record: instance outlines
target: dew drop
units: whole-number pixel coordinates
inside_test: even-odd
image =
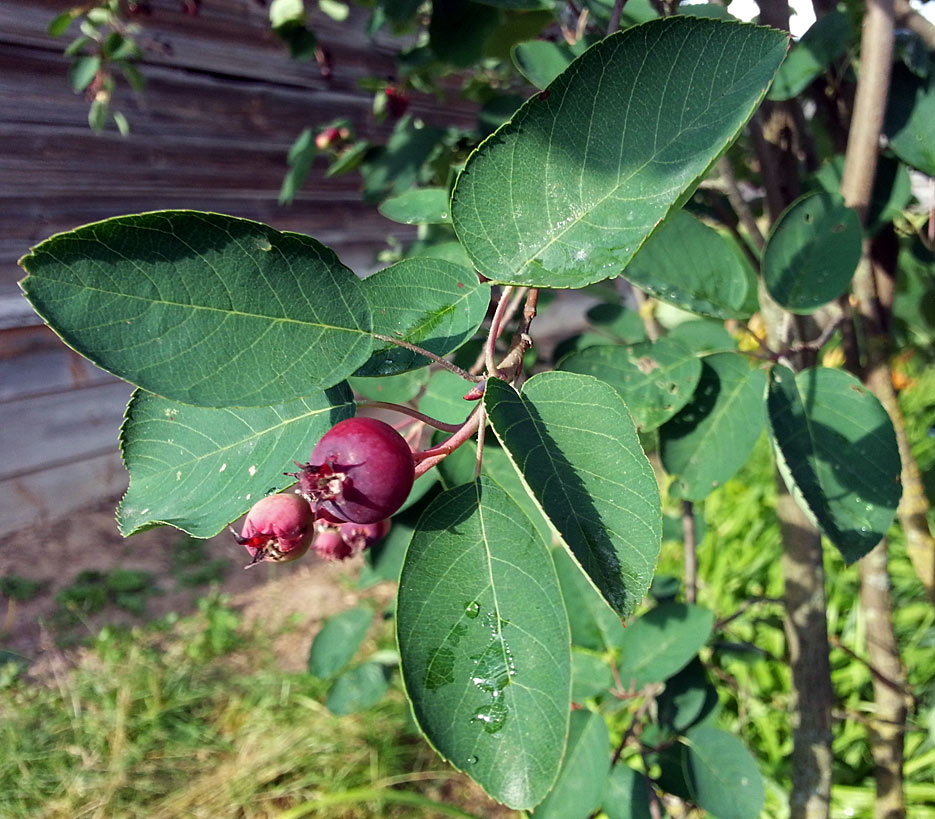
[[[474,619],[478,616],[480,609],[479,603],[476,601],[472,601],[465,606],[465,615],[470,618]]]
[[[465,760],[465,764],[470,765],[476,764],[478,760],[478,758],[477,757],[472,755]]]

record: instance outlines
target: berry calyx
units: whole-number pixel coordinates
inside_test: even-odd
[[[414,480],[414,465],[412,453],[404,438],[390,425],[373,418],[355,417],[338,423],[322,437],[314,449],[309,462],[301,466],[301,471],[293,474],[298,480],[298,491],[311,505],[317,517],[325,517],[362,524],[376,523],[389,517],[400,508],[408,496]]]
[[[265,561],[286,562],[297,559],[306,553],[314,535],[314,516],[307,501],[296,494],[275,494],[263,498],[254,505],[247,514],[240,535],[234,534],[238,543],[246,548],[252,559],[250,565]]]

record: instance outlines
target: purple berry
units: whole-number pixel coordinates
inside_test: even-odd
[[[409,495],[414,479],[414,464],[411,450],[401,435],[388,424],[372,418],[356,417],[339,423],[323,436],[314,449],[309,462],[297,473],[299,492],[308,500],[318,517],[330,517],[338,521],[348,521],[362,524],[377,523],[389,517],[399,509]]]

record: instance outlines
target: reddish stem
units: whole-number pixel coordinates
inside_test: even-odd
[[[416,420],[420,421],[441,431],[454,433],[461,429],[461,424],[449,424],[435,419],[408,406],[379,401],[363,401],[356,404],[360,408],[385,409],[398,412],[407,415]]]

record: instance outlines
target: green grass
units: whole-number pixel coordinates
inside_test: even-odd
[[[168,618],[148,627],[129,630],[104,629],[75,669],[57,670],[38,684],[19,674],[0,693],[0,817],[83,817],[278,816],[288,808],[319,817],[435,816],[434,801],[457,801],[465,789],[419,739],[397,684],[380,705],[356,716],[337,718],[321,705],[327,684],[306,674],[286,674],[278,669],[270,644],[274,636],[258,627],[245,630],[238,615],[220,597],[208,597],[197,616],[184,619]],[[389,786],[403,786],[402,797]],[[379,639],[390,641],[389,631]]]
[[[722,709],[720,725],[740,736],[753,752],[767,781],[766,818],[779,819],[788,815],[786,800],[790,784],[791,724],[791,678],[787,662],[781,604],[770,601],[782,596],[781,539],[775,514],[776,494],[768,443],[764,435],[746,467],[703,503],[707,532],[698,549],[699,603],[712,608],[720,620],[739,612],[714,638],[707,659],[714,672]],[[835,785],[832,796],[832,816],[872,817],[874,796],[873,767],[866,723],[873,714],[872,672],[860,658],[866,658],[865,627],[858,605],[858,569],[846,565],[835,548],[824,542],[829,635],[835,647],[831,651],[832,676],[836,700],[834,727]],[[935,613],[906,554],[901,531],[896,524],[889,534],[894,620],[900,650],[916,700],[906,740],[906,791],[911,815],[917,819],[935,819],[935,688]],[[682,576],[682,543],[665,541],[657,572]]]

